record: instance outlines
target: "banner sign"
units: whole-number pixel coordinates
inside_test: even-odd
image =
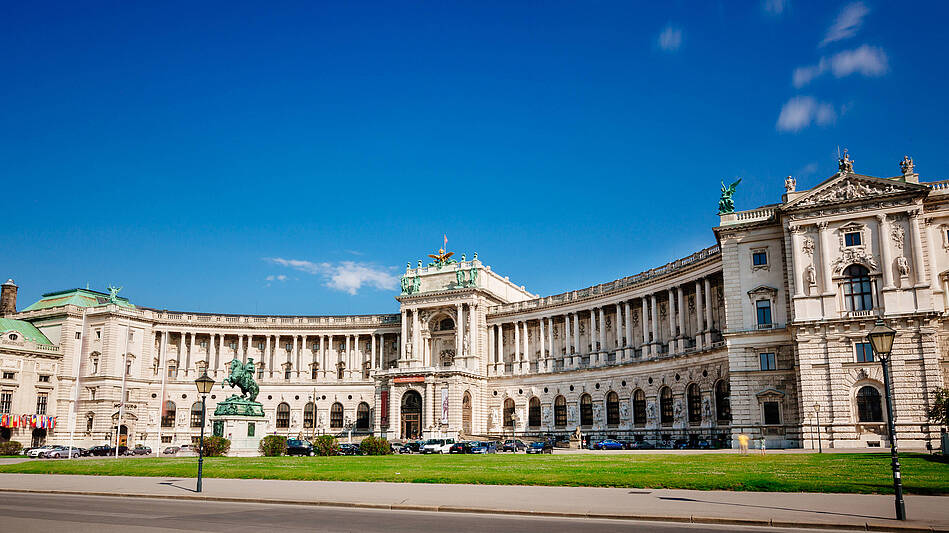
[[[381,417],[380,425],[383,427],[388,427],[389,423],[389,391],[384,389],[381,393],[381,408],[380,419]]]
[[[393,383],[399,384],[400,383],[423,383],[425,379],[424,376],[409,376],[407,377],[397,377],[393,378]]]
[[[442,401],[441,404],[442,408],[441,423],[444,424],[448,424],[449,420],[449,402],[448,398],[449,396],[449,392],[447,387],[441,389],[441,397]]]

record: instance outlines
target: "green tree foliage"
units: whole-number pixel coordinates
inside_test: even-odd
[[[363,455],[387,455],[392,453],[390,444],[386,439],[369,436],[364,439],[360,444],[360,450]]]
[[[336,437],[328,435],[323,435],[318,437],[317,437],[313,443],[313,449],[316,454],[322,456],[333,456],[338,455],[339,449]]]
[[[22,447],[21,443],[16,441],[9,441],[5,442],[0,442],[0,456],[5,455],[13,455],[17,454],[21,451]]]
[[[231,441],[223,437],[215,436],[208,437],[205,437],[203,443],[203,452],[206,457],[218,457],[225,456],[228,452],[231,445]]]
[[[935,398],[933,403],[927,412],[928,417],[931,422],[945,426],[949,424],[949,399],[949,389],[945,388],[938,388],[933,391]]]
[[[259,451],[263,456],[272,457],[280,456],[287,452],[287,437],[280,435],[267,435],[259,442]]]

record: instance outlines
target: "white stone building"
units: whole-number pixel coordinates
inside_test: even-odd
[[[220,383],[230,359],[255,360],[268,433],[294,435],[372,433],[390,438],[472,435],[567,435],[578,429],[586,436],[652,441],[705,440],[731,445],[738,432],[767,439],[769,447],[816,447],[818,404],[823,447],[887,446],[879,362],[864,343],[867,331],[879,317],[898,331],[893,357],[896,421],[902,446],[921,447],[940,436],[924,417],[934,389],[949,382],[949,327],[943,327],[949,292],[949,181],[921,183],[908,158],[895,178],[879,178],[856,174],[846,155],[839,172],[809,191],[797,191],[789,177],[781,203],[723,215],[714,231],[718,244],[646,272],[562,294],[540,298],[495,272],[476,257],[454,261],[440,253],[434,262],[405,268],[399,314],[362,316],[259,316],[175,312],[139,307],[119,296],[82,289],[50,293],[18,313],[13,282],[5,283],[0,334],[0,371],[28,368],[0,381],[0,392],[13,398],[0,409],[28,411],[43,392],[58,422],[48,439],[85,445],[115,442],[117,432],[153,447],[190,442],[200,431],[199,400],[193,382],[204,368]],[[34,327],[47,340],[13,346],[8,333]],[[233,391],[217,388],[209,400],[209,410]]]

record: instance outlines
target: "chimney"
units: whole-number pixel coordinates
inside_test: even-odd
[[[16,308],[17,291],[18,287],[11,278],[10,278],[0,286],[0,317],[7,317],[17,313]]]

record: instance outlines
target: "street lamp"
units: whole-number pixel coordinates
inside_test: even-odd
[[[821,407],[819,403],[815,403],[813,407],[814,407],[815,414],[817,427],[817,435],[818,439],[819,453],[822,453],[822,444],[820,430],[820,426],[819,411]]]
[[[203,373],[195,382],[198,392],[201,396],[202,401],[201,420],[201,427],[199,445],[198,473],[196,491],[201,493],[202,489],[203,446],[204,430],[205,424],[206,396],[212,389],[215,383],[213,379],[209,377],[205,368]]]
[[[867,336],[873,350],[879,357],[883,372],[889,437],[891,454],[891,462],[893,474],[895,498],[896,516],[897,520],[906,520],[905,507],[903,498],[901,477],[893,415],[890,385],[889,362],[896,331],[885,325],[882,320],[878,320]]]

